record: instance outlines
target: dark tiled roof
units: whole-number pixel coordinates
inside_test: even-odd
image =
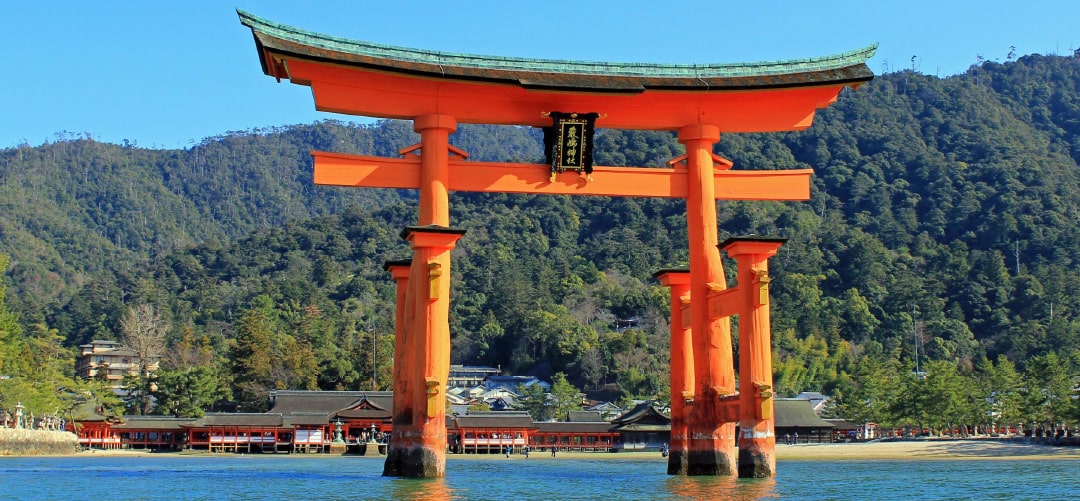
[[[617,425],[614,429],[618,431],[637,432],[651,432],[670,431],[670,424],[638,424]]]
[[[216,413],[209,414],[195,421],[181,425],[186,428],[196,428],[214,426],[262,426],[283,427],[284,423],[283,416],[278,413]]]
[[[654,407],[652,401],[639,404],[629,411],[614,419],[613,423],[621,426],[636,425],[651,425],[653,424],[670,426],[671,419],[660,412]]]
[[[323,413],[296,413],[284,417],[284,424],[286,427],[301,426],[314,426],[327,425],[330,421],[330,415]]]
[[[91,402],[82,402],[76,405],[71,411],[69,415],[71,420],[82,422],[103,422],[109,419],[109,417],[98,413],[98,403],[95,401]]]
[[[493,412],[489,413],[473,413],[463,416],[458,416],[448,419],[448,426],[459,429],[472,428],[536,428],[531,418],[527,413],[511,412]]]
[[[809,428],[834,428],[833,424],[823,420],[815,413],[809,400],[803,399],[789,399],[777,398],[774,401],[775,428],[792,428],[796,427]]]
[[[569,411],[567,421],[574,422],[605,422],[600,412],[598,411]]]
[[[179,418],[171,416],[122,416],[123,423],[110,426],[114,430],[132,430],[136,429],[143,430],[180,430],[182,425],[189,424],[195,421],[195,418]]]
[[[122,346],[121,347],[101,349],[94,352],[82,356],[93,358],[99,356],[137,356],[138,354],[134,349]]]
[[[474,372],[478,371],[483,372],[497,372],[500,370],[498,368],[486,366],[457,365],[451,365],[450,371],[452,373],[456,371],[469,371]]]
[[[272,392],[273,405],[269,412],[278,413],[285,415],[296,413],[326,413],[331,415],[347,409],[360,408],[368,408],[383,409],[388,413],[392,410],[393,402],[393,393],[386,391],[313,391],[280,390]]]
[[[544,422],[535,424],[540,433],[570,433],[574,432],[587,433],[598,433],[611,432],[613,428],[612,423],[602,422]]]
[[[452,53],[391,46],[320,34],[272,22],[238,10],[241,23],[251,28],[260,52],[264,73],[282,77],[265,55],[270,52],[341,64],[423,76],[435,79],[485,81],[516,84],[526,88],[556,90],[587,90],[603,92],[641,92],[647,89],[711,91],[864,82],[874,77],[865,63],[876,52],[877,44],[838,55],[783,61],[719,64],[662,64],[597,62],[518,58]]]
[[[832,424],[838,430],[854,430],[858,429],[862,427],[862,425],[850,422],[844,419],[824,419],[824,421]]]
[[[392,412],[389,410],[365,409],[357,409],[353,410],[346,410],[335,413],[334,417],[345,419],[388,419],[392,417]]]

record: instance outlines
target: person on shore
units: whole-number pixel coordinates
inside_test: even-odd
[[[795,432],[793,436],[794,440],[794,444],[797,445],[798,443],[799,436],[797,432]]]
[[[507,445],[505,450],[505,454],[507,458],[510,458],[511,457],[512,449],[510,445]]]
[[[551,456],[553,459],[556,455],[557,447],[553,446],[551,449]]]
[[[523,453],[526,459],[530,458],[529,457],[530,447],[527,445],[525,445],[523,449]]]

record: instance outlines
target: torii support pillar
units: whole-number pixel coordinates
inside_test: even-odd
[[[412,425],[411,415],[404,410],[410,407],[406,404],[411,401],[411,389],[409,384],[408,369],[412,364],[411,355],[416,350],[411,350],[406,339],[405,317],[406,295],[411,264],[411,260],[385,261],[383,268],[390,273],[396,284],[395,340],[394,347],[393,378],[393,395],[392,420],[393,426],[391,438],[388,448],[388,458],[384,466],[384,476],[398,476],[393,472],[398,471],[403,450],[401,446],[404,442],[404,435]],[[392,462],[391,457],[395,458]]]
[[[688,269],[665,269],[654,274],[660,281],[663,286],[669,288],[671,309],[670,328],[670,374],[671,420],[670,445],[667,474],[672,475],[686,475],[688,466],[687,429],[685,401],[694,394],[694,372],[692,339],[690,329],[683,321],[683,305],[689,303],[690,274]]]
[[[717,244],[717,229],[713,145],[720,139],[720,130],[717,126],[698,124],[684,127],[678,131],[678,140],[686,146],[687,186],[687,218],[689,242],[691,317],[695,379],[693,402],[688,421],[688,448],[687,475],[735,476],[736,472],[735,435],[735,419],[726,403],[735,393],[730,322],[728,318],[711,318],[705,298],[710,291],[726,288],[726,279]]]
[[[767,478],[775,476],[776,467],[772,380],[768,260],[786,240],[765,238],[732,238],[719,245],[727,254],[738,262],[738,285],[730,297],[739,316],[738,330],[740,342],[739,371],[740,375],[739,410],[739,435],[738,476],[742,478]]]
[[[408,280],[405,302],[404,335],[403,378],[410,380],[408,399],[400,414],[394,416],[394,431],[384,470],[383,475],[422,478],[444,477],[446,456],[445,392],[450,364],[450,337],[448,320],[450,287],[450,253],[465,231],[437,225],[419,227],[406,227],[401,236],[409,241],[414,252]]]

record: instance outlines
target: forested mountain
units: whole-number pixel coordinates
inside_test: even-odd
[[[1032,55],[1002,64],[988,63],[944,79],[908,71],[883,75],[819,112],[811,129],[794,133],[725,135],[715,149],[740,169],[814,168],[812,199],[805,203],[718,201],[720,239],[753,233],[790,239],[771,262],[776,386],[783,395],[819,389],[835,394],[851,415],[870,411],[855,404],[869,400],[891,374],[914,372],[916,347],[931,380],[949,373],[985,381],[1011,367],[1029,374],[1061,366],[1066,375],[1042,375],[1042,382],[1075,374],[1080,343],[1080,59]],[[388,385],[394,287],[380,264],[410,255],[398,233],[415,220],[414,192],[321,187],[312,185],[310,149],[389,156],[419,140],[407,122],[385,121],[366,126],[332,122],[214,136],[183,150],[149,150],[68,136],[43,146],[0,150],[0,253],[9,255],[7,302],[30,332],[54,330],[70,347],[94,338],[119,338],[121,319],[135,305],[150,304],[168,326],[173,358],[161,377],[182,377],[173,369],[199,367],[209,401],[228,397],[257,409],[267,388],[365,388]],[[667,384],[667,294],[650,276],[658,269],[686,263],[685,206],[681,200],[476,194],[451,194],[451,224],[469,230],[454,252],[451,324],[455,363],[485,364],[546,377],[563,371],[576,386],[589,389],[616,382],[627,395],[663,397]],[[540,161],[543,157],[540,131],[528,128],[465,125],[450,140],[478,160]],[[672,133],[602,130],[596,141],[597,164],[657,167],[683,151]]]

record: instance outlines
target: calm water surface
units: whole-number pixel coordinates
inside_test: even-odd
[[[600,499],[604,500],[747,499],[1025,499],[1045,501],[1080,498],[1080,460],[880,461],[780,461],[776,480],[740,480],[667,476],[665,460],[620,459],[605,454],[602,459],[498,459],[450,458],[445,480],[417,480],[382,478],[382,458],[275,456],[161,456],[0,457],[0,499],[125,500],[156,499],[204,500],[230,499],[369,500],[525,500]]]

